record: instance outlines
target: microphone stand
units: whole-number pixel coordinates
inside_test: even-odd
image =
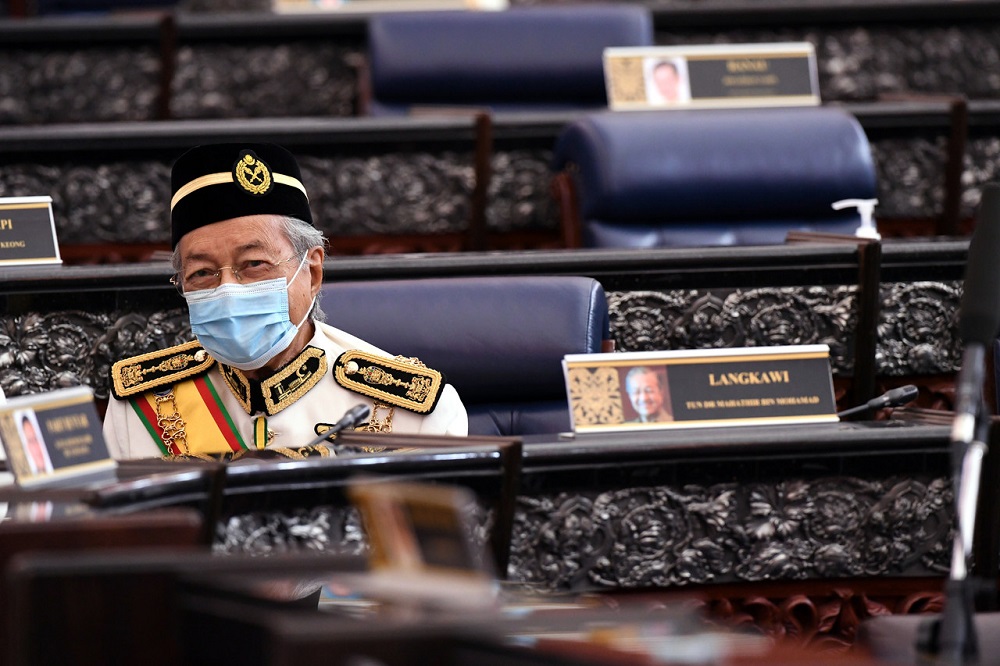
[[[1000,250],[1000,183],[983,186],[978,223],[970,243],[960,311],[959,336],[965,346],[961,367],[956,384],[955,411],[951,434],[952,452],[952,471],[956,526],[950,575],[945,587],[946,599],[940,619],[931,628],[929,655],[938,662],[953,665],[978,663],[979,655],[974,623],[975,584],[967,573],[972,557],[973,537],[982,465],[991,424],[983,399],[984,372],[987,348],[995,342],[1000,326],[1000,273],[996,268],[996,257]],[[918,651],[924,645],[918,640]]]
[[[980,398],[973,413],[956,414],[952,440],[953,485],[957,523],[953,543],[950,575],[945,585],[945,599],[943,611],[940,618],[930,621],[929,626],[921,627],[924,633],[918,641],[918,650],[930,658],[930,663],[945,664],[952,666],[977,664],[979,660],[978,642],[974,622],[977,585],[975,579],[969,576],[968,569],[972,554],[975,523],[983,459],[988,449],[987,444],[991,422]]]
[[[349,428],[353,428],[370,417],[371,411],[370,407],[365,404],[359,404],[352,408],[336,423],[318,435],[305,446],[310,447],[315,446],[327,440],[329,437]],[[344,448],[334,443],[330,444],[335,452],[339,452]]]

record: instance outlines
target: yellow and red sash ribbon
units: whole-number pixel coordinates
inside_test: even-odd
[[[156,393],[148,391],[130,399],[132,406],[154,441],[164,455],[219,453],[235,451],[248,448],[207,375],[176,383],[172,388],[177,411],[185,421],[187,451],[176,450],[176,444],[170,451],[164,442],[162,429],[157,424]]]

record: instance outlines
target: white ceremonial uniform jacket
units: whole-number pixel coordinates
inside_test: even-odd
[[[335,424],[349,408],[362,403],[372,406],[375,417],[384,418],[387,410],[381,408],[376,415],[373,399],[342,387],[332,376],[334,361],[346,350],[357,350],[391,358],[389,354],[343,331],[316,321],[316,332],[308,345],[325,350],[328,366],[326,375],[294,403],[267,418],[267,429],[271,436],[267,443],[268,448],[292,448],[304,446],[316,437],[317,424]],[[125,459],[162,457],[163,452],[129,401],[111,397],[104,422],[104,436],[113,459]],[[420,414],[398,407],[393,409],[392,432],[399,433],[465,436],[468,432],[468,418],[465,408],[453,386],[446,384],[433,411],[427,414]],[[254,442],[254,415],[249,415],[222,376],[219,365],[215,362],[207,373],[219,399],[244,442]]]

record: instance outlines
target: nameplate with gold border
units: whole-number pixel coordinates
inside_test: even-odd
[[[573,431],[588,432],[749,425],[834,422],[838,420],[827,344],[772,347],[566,355],[563,361]]]
[[[770,106],[814,106],[820,103],[815,47],[807,42],[645,47],[615,47],[605,49],[603,57],[607,95],[611,110],[730,108]]]
[[[12,197],[0,198],[0,265],[8,266],[17,265],[52,264],[62,263],[58,245],[52,208],[52,198],[48,196],[37,196],[33,197]]]
[[[110,457],[102,431],[102,422],[97,413],[92,390],[87,387],[73,387],[39,394],[10,398],[0,406],[0,439],[17,484],[25,489],[49,487],[82,486],[98,481],[115,479],[116,462]]]

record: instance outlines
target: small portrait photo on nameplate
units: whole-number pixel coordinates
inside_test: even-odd
[[[685,109],[820,105],[815,49],[810,42],[785,43],[643,47],[614,47],[605,49],[603,56],[607,93],[610,110]]]
[[[56,233],[52,207],[52,198],[48,196],[37,196],[33,197],[16,197],[0,198],[0,266],[6,266],[62,263]]]
[[[74,387],[45,393],[11,398],[0,406],[0,438],[16,483],[24,489],[52,487],[84,486],[93,482],[115,479],[116,462],[109,455],[102,433],[102,423],[97,413],[92,392],[88,387]]]
[[[825,344],[773,347],[567,355],[563,361],[573,431],[592,432],[772,424],[838,422],[828,348]]]

